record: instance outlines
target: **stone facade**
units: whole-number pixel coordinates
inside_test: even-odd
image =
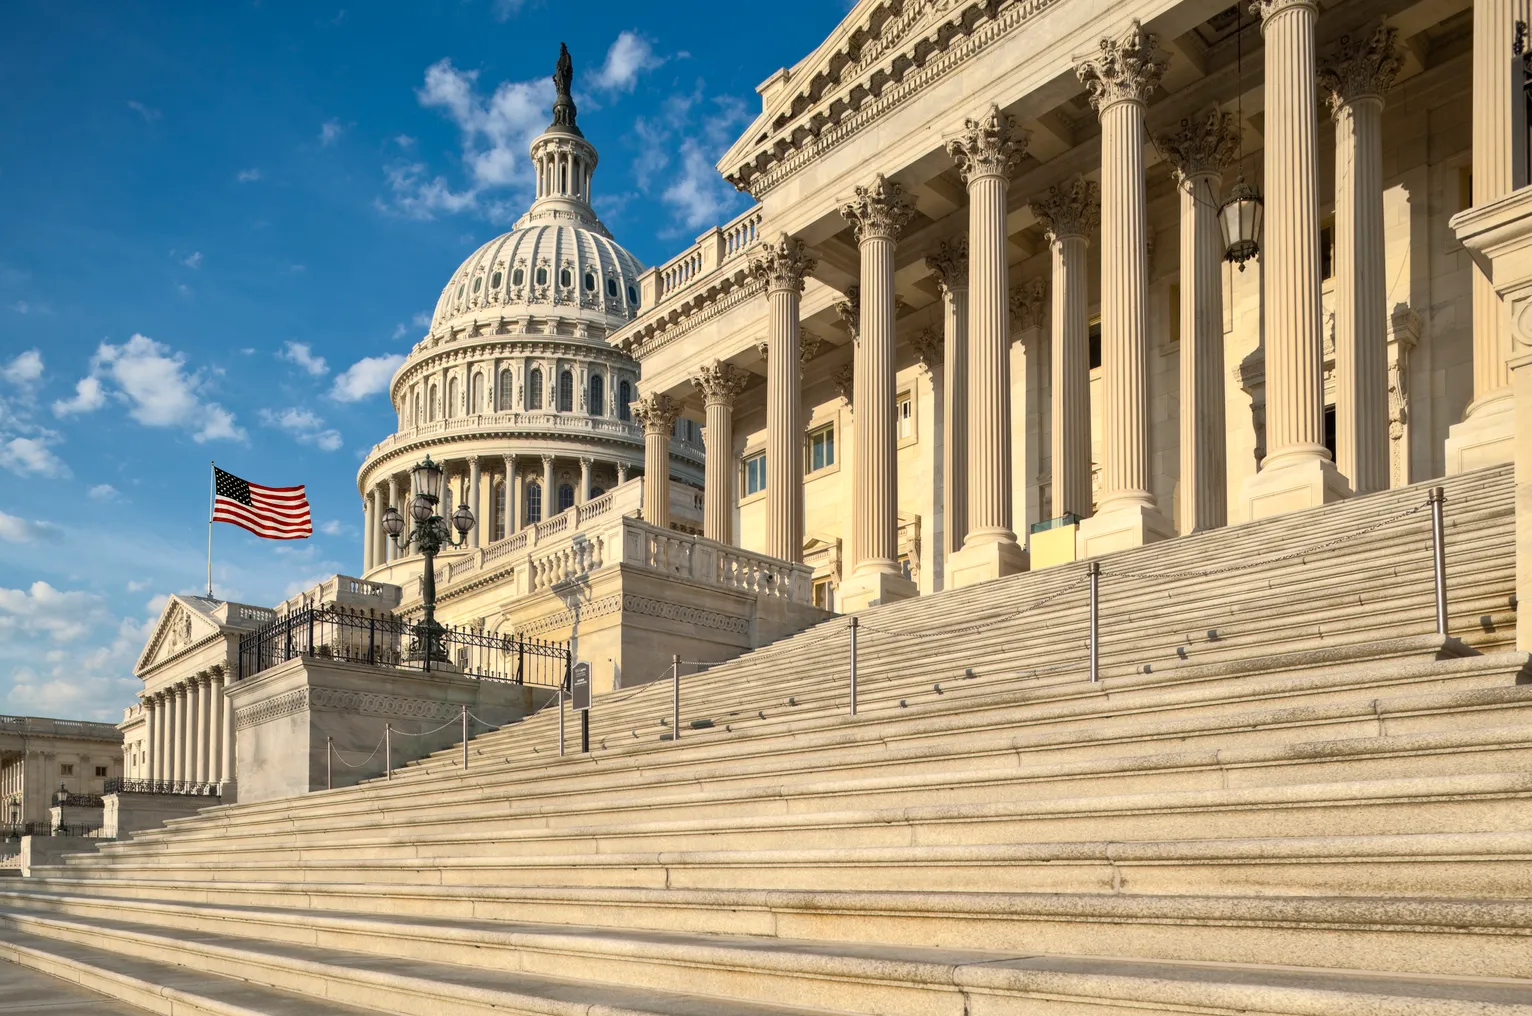
[[[110,724],[23,716],[0,716],[0,826],[47,822],[53,795],[61,789],[75,795],[101,795],[105,780],[124,775],[124,740],[122,732]]]

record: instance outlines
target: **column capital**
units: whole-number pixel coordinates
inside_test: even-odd
[[[1077,177],[1071,181],[1050,187],[1048,193],[1039,200],[1031,203],[1031,209],[1042,225],[1050,243],[1067,236],[1087,237],[1100,223],[1100,186],[1096,182]]]
[[[851,362],[841,368],[832,376],[831,380],[842,400],[849,406],[853,406],[854,382],[854,366]]]
[[[1234,163],[1239,157],[1241,133],[1237,115],[1219,110],[1216,106],[1182,120],[1177,128],[1156,138],[1154,143],[1172,166],[1174,178],[1179,182],[1194,176],[1216,174]]]
[[[1160,83],[1169,62],[1158,54],[1158,36],[1143,30],[1141,23],[1135,18],[1123,33],[1114,38],[1104,38],[1099,41],[1099,52],[1095,57],[1081,61],[1076,67],[1077,76],[1087,89],[1092,107],[1099,113],[1118,102],[1129,101],[1143,103]]]
[[[967,290],[969,282],[969,241],[965,236],[951,241],[945,240],[941,241],[936,252],[926,257],[925,262],[935,275],[944,294],[949,294],[955,290]]]
[[[916,207],[901,185],[879,173],[870,185],[856,187],[853,200],[841,206],[841,214],[852,226],[858,243],[874,239],[896,240],[914,213]]]
[[[1343,36],[1336,49],[1318,70],[1319,83],[1333,116],[1338,116],[1347,105],[1362,99],[1381,100],[1397,78],[1402,66],[1397,47],[1397,29],[1381,24],[1370,37],[1363,39]]]
[[[580,462],[582,469],[589,469],[593,466],[595,459],[590,456],[581,456],[578,461]]]
[[[545,469],[551,468],[555,460],[555,456],[552,454],[543,454],[540,457]],[[639,405],[635,402],[634,406],[635,408]]]
[[[1042,312],[1047,286],[1042,278],[1034,278],[1019,283],[1011,289],[1009,296],[1009,307],[1021,328],[1043,326]]]
[[[963,131],[946,142],[946,150],[957,165],[960,176],[966,184],[979,177],[994,176],[1008,179],[1026,152],[1030,134],[1017,128],[1014,117],[1002,114],[998,106],[993,104],[987,112],[976,118],[965,118]]]
[[[784,231],[776,241],[762,241],[750,255],[749,268],[752,277],[765,282],[767,293],[782,291],[799,293],[803,291],[805,278],[813,271],[818,261],[809,254],[804,243],[796,237],[790,237]]]
[[[1299,9],[1306,9],[1314,15],[1318,14],[1318,0],[1251,0],[1248,8],[1249,12],[1258,16],[1262,19],[1262,28],[1264,32],[1266,22],[1272,17],[1290,10]]]
[[[911,338],[911,346],[916,356],[929,372],[942,364],[944,352],[944,338],[938,331],[930,327],[922,329]]]
[[[632,413],[644,427],[646,434],[662,433],[668,436],[681,410],[681,406],[667,395],[656,393],[644,397],[632,404]]]
[[[859,286],[854,285],[847,288],[844,292],[845,299],[835,305],[836,311],[854,343],[859,340],[860,332],[860,290]]]

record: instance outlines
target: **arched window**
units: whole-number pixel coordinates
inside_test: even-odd
[[[503,539],[508,535],[505,530],[506,483],[502,481],[494,485],[491,500],[491,541],[497,541]]]
[[[542,496],[541,485],[536,482],[531,482],[526,485],[524,498],[525,504],[525,524],[534,524],[542,520]]]
[[[558,412],[572,412],[574,388],[572,372],[565,370],[560,373],[558,387]]]
[[[535,368],[530,372],[528,380],[527,401],[527,409],[539,410],[543,408],[543,376],[540,368]]]
[[[629,421],[631,417],[630,404],[633,400],[632,388],[628,380],[622,380],[619,385],[618,416],[622,421]]]
[[[575,498],[573,485],[567,484],[561,484],[558,490],[558,510],[561,512],[573,507]]]
[[[484,394],[484,378],[482,373],[476,373],[473,377],[471,388],[471,403],[468,410],[470,415],[481,413],[485,409]]]
[[[434,421],[438,416],[438,393],[437,386],[433,383],[430,387],[427,414],[428,412],[428,420]]]
[[[456,377],[449,380],[447,391],[448,395],[446,406],[444,406],[443,419],[450,419],[456,412],[458,405],[458,383]]]
[[[603,416],[605,412],[604,385],[603,377],[598,373],[593,373],[590,380],[589,391],[589,411],[592,416]]]
[[[513,410],[514,386],[514,374],[509,368],[501,371],[499,381],[498,408],[503,411]]]

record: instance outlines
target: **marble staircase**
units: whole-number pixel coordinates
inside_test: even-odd
[[[859,614],[858,714],[849,716],[849,623],[843,617],[705,672],[683,666],[678,741],[668,679],[596,698],[587,755],[566,715],[567,755],[558,756],[558,717],[549,710],[468,743],[400,769],[389,779],[283,801],[218,807],[8,883],[0,893],[0,956],[158,1012],[235,1013],[885,1014],[1200,1013],[1532,1016],[1532,659],[1513,651],[1511,475],[1496,468],[1446,483],[1450,637],[1435,635],[1429,520],[1419,486],[1102,558],[1101,682],[1088,682],[1085,566],[1071,565]]]

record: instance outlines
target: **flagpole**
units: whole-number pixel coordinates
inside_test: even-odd
[[[208,598],[213,599],[212,556],[212,543],[216,469],[214,461],[210,459],[210,485],[208,531],[207,566]]]

